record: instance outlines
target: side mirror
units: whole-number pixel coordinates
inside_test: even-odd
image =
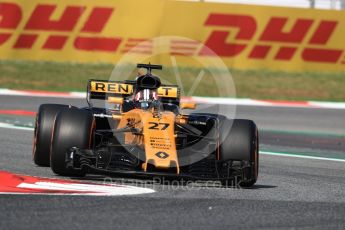
[[[182,109],[196,109],[196,103],[192,102],[181,102],[180,107]]]
[[[121,105],[123,104],[123,98],[121,97],[108,97],[107,102],[110,103]]]

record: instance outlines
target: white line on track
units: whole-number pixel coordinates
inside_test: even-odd
[[[156,191],[150,188],[133,186],[121,184],[110,183],[94,183],[82,181],[64,179],[60,179],[37,177],[32,176],[28,175],[20,175],[5,171],[0,171],[0,194],[32,194],[39,193],[37,194],[58,195],[79,195],[102,196],[111,196],[134,195],[153,193]]]
[[[156,192],[152,189],[132,186],[111,185],[93,184],[71,183],[44,182],[37,182],[35,183],[22,183],[17,186],[19,188],[23,188],[35,190],[44,190],[49,192],[50,190],[57,191],[61,191],[63,195],[65,191],[75,192],[70,195],[83,195],[106,196],[112,196],[131,195],[146,194]],[[68,193],[65,194],[68,195]]]
[[[310,155],[296,154],[284,153],[276,152],[260,151],[260,154],[263,155],[268,155],[284,157],[302,158],[305,159],[320,160],[327,161],[344,162],[345,162],[345,159],[331,158],[326,157],[308,156]]]
[[[0,128],[14,129],[21,130],[33,131],[35,129],[31,127],[17,126],[12,124],[4,123],[0,122]]]
[[[282,153],[278,152],[260,151],[260,154],[264,155],[268,155],[284,157],[290,157],[307,159],[318,160],[328,161],[341,162],[345,162],[345,159],[332,158],[324,157],[310,156],[308,155],[298,154]],[[34,129],[29,127],[25,127],[17,126],[11,124],[1,123],[0,121],[0,128],[16,129],[21,130],[33,131]]]
[[[231,98],[209,97],[198,97],[195,96],[191,97],[182,97],[181,99],[184,101],[190,101],[198,103],[216,104],[229,105],[236,105],[255,106],[278,107],[308,108],[321,109],[321,108],[330,109],[345,109],[345,102],[331,102],[309,101],[284,101],[264,100],[260,100],[245,98]],[[16,90],[6,89],[0,88],[0,95],[19,96],[42,97],[65,98],[86,98],[86,92],[57,92],[35,91]]]

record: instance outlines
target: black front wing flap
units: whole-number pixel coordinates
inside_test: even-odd
[[[193,180],[203,180],[226,181],[231,180],[241,182],[246,182],[248,177],[248,170],[252,169],[248,162],[219,162],[213,158],[214,159],[205,159],[192,165],[183,168],[179,174],[176,174],[176,170],[166,171],[143,171],[139,165],[140,163],[138,159],[131,165],[129,161],[136,157],[122,155],[122,165],[115,165],[112,161],[113,156],[106,156],[104,153],[104,149],[99,151],[87,150],[83,150],[76,148],[71,148],[66,154],[66,166],[73,169],[84,170],[88,173],[93,174],[99,174],[119,177],[130,178],[136,177],[147,178],[160,177]],[[214,173],[205,173],[204,169],[205,169],[211,165],[214,165]],[[207,162],[208,166],[204,164]]]

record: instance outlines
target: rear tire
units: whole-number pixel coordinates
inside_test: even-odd
[[[220,137],[219,158],[221,161],[228,162],[232,161],[243,162],[250,166],[246,168],[245,173],[246,180],[239,182],[239,185],[243,187],[251,187],[256,183],[258,175],[259,160],[258,149],[259,151],[258,134],[258,130],[256,125],[253,121],[249,120],[236,119],[232,120],[225,119],[221,124],[219,132]]]
[[[40,166],[49,167],[50,163],[50,145],[53,127],[55,118],[58,113],[62,110],[68,107],[67,105],[55,104],[42,104],[39,108],[36,118],[34,133],[33,148],[33,160],[36,165]]]
[[[83,169],[79,170],[67,168],[66,165],[66,155],[67,151],[73,147],[76,147],[82,149],[90,149],[92,144],[92,140],[95,123],[95,119],[90,111],[73,108],[69,108],[61,111],[58,115],[55,122],[53,134],[51,144],[51,149],[50,166],[54,173],[64,176],[84,176],[85,172]]]

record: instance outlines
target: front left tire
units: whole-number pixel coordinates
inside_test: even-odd
[[[85,170],[81,169],[79,170],[75,169],[67,168],[66,163],[66,153],[73,147],[81,149],[90,149],[92,145],[93,134],[95,126],[95,120],[91,111],[74,108],[68,108],[61,111],[56,118],[51,143],[51,149],[50,166],[53,172],[59,175],[64,176],[81,176],[85,175]]]
[[[36,118],[35,126],[34,130],[33,151],[32,155],[34,163],[39,166],[48,167],[50,166],[50,145],[54,122],[56,115],[62,110],[69,107],[67,105],[55,104],[42,104],[39,108]]]

